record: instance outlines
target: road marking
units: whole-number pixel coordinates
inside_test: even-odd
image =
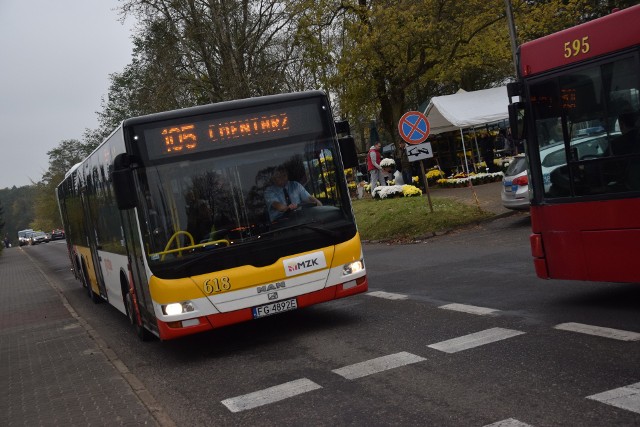
[[[444,309],[461,312],[472,314],[483,315],[487,315],[499,311],[499,310],[488,308],[462,304],[453,303],[449,304],[438,307]]]
[[[577,323],[565,323],[554,326],[555,329],[581,333],[619,340],[624,341],[636,341],[640,340],[640,333],[596,326]]]
[[[323,387],[308,379],[303,378],[255,392],[223,400],[221,403],[227,407],[232,412],[238,412],[273,403],[311,391],[322,388]]]
[[[491,343],[524,334],[524,332],[500,328],[492,328],[487,330],[475,333],[430,345],[428,347],[448,353],[453,353]]]
[[[640,413],[640,383],[636,383],[630,385],[608,391],[590,396],[587,397],[587,399],[595,400],[612,406],[631,411],[636,413]]]
[[[349,380],[360,378],[366,376],[388,370],[426,360],[425,358],[406,352],[402,352],[390,355],[389,355],[343,367],[332,371],[333,372]]]
[[[533,427],[530,425],[512,418],[508,418],[510,419],[507,419],[490,424],[483,426],[486,427]]]
[[[376,291],[372,292],[368,292],[366,295],[393,300],[403,300],[408,298],[408,296],[402,294],[390,293],[382,291]]]

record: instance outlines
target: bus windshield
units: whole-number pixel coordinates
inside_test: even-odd
[[[533,140],[530,146],[536,149],[540,167],[534,163],[532,173],[541,174],[544,191],[538,193],[538,198],[551,199],[578,196],[588,196],[636,191],[640,190],[640,182],[638,176],[638,154],[640,150],[640,143],[624,144],[620,142],[624,139],[634,140],[640,116],[640,92],[638,86],[640,75],[637,55],[630,55],[619,59],[601,62],[553,75],[530,80],[529,93],[533,118]]]
[[[167,278],[191,275],[250,264],[255,266],[270,265],[280,257],[318,247],[318,243],[327,247],[355,236],[355,224],[346,189],[338,183],[344,180],[336,145],[333,139],[307,140],[301,136],[298,142],[264,145],[258,149],[237,148],[226,152],[212,152],[187,160],[148,166],[138,171],[138,177],[144,196],[140,196],[139,220],[149,266],[156,275]],[[296,208],[281,212],[274,209],[274,197],[285,197],[283,191],[274,180],[276,170],[287,172],[292,201]]]

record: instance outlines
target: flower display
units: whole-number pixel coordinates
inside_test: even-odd
[[[412,185],[410,185],[406,184],[402,186],[402,192],[404,197],[414,197],[422,195],[422,190]]]
[[[467,175],[463,173],[460,173],[448,178],[438,179],[437,184],[442,187],[467,187],[470,181],[474,185],[500,181],[504,175],[501,171],[495,173],[485,173],[471,174]]]
[[[373,197],[376,198],[383,199],[395,197],[414,197],[422,195],[422,191],[416,187],[412,185],[404,184],[406,185],[398,185],[380,186],[375,188],[373,192]]]
[[[434,168],[430,170],[426,173],[428,181],[429,180],[435,180],[440,179],[445,177],[445,175],[443,171],[438,168]]]
[[[394,160],[389,158],[384,158],[386,159],[382,159],[380,163],[380,166],[384,168],[389,168],[397,166]]]

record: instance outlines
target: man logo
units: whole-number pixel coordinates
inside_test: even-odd
[[[284,281],[282,281],[274,284],[273,283],[268,285],[259,286],[257,289],[257,294],[261,293],[279,289],[281,288],[285,288],[285,286],[286,286]]]
[[[274,293],[269,293],[268,296],[268,300],[274,300],[278,299],[278,293],[276,292],[272,292]]]

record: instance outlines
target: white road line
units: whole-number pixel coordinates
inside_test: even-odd
[[[382,291],[375,291],[373,292],[368,292],[366,295],[393,300],[403,300],[408,298],[408,296],[406,295],[394,293],[390,293]]]
[[[637,383],[630,385],[586,397],[588,399],[595,400],[600,402],[637,413],[640,413],[640,383]]]
[[[533,427],[530,425],[522,422],[512,418],[508,418],[510,419],[507,419],[490,424],[483,426],[486,427]]]
[[[619,340],[624,341],[636,341],[640,340],[640,333],[609,328],[583,324],[579,323],[564,323],[554,326],[555,329],[581,333]]]
[[[425,358],[405,352],[398,353],[373,359],[333,370],[333,372],[345,378],[350,380],[359,378],[384,371],[411,364],[426,360]]]
[[[469,305],[453,303],[445,305],[439,307],[440,309],[444,309],[461,312],[472,314],[483,315],[487,315],[499,311],[499,310],[488,308]]]
[[[453,353],[487,344],[524,334],[524,332],[500,328],[493,328],[475,333],[430,345],[428,347],[448,353]]]
[[[255,392],[221,401],[231,412],[238,412],[273,403],[311,391],[322,388],[323,387],[305,378],[303,378]]]

